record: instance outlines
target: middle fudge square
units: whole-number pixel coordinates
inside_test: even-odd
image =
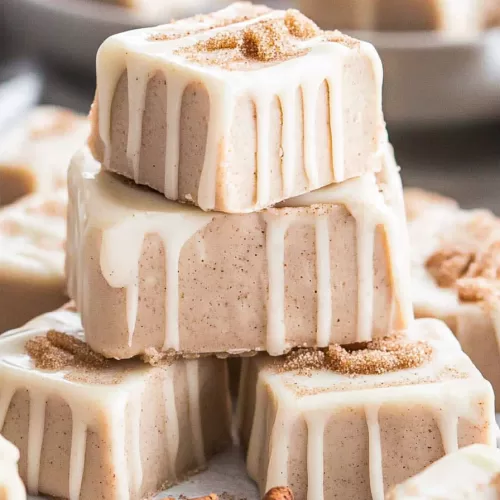
[[[262,355],[243,360],[239,407],[239,425],[242,441],[248,450],[247,465],[251,477],[257,481],[262,492],[276,486],[288,485],[293,489],[296,500],[348,499],[367,500],[382,500],[387,489],[419,472],[443,456],[467,445],[478,443],[494,445],[496,433],[493,390],[460,348],[458,342],[444,323],[433,319],[415,321],[406,338],[402,335],[346,347],[334,346],[324,350],[298,350],[281,359]]]
[[[96,159],[108,170],[121,174],[163,193],[168,199],[191,202],[203,209],[232,213],[244,213],[265,208],[283,200],[332,183],[380,170],[380,152],[387,138],[382,112],[382,65],[374,46],[334,32],[325,32],[296,10],[276,11],[241,1],[221,11],[156,27],[118,34],[104,42],[97,55],[97,92],[92,117],[93,128],[89,143]]]
[[[152,348],[161,351],[176,351],[184,354],[223,353],[239,354],[243,352],[266,350],[273,355],[280,355],[296,346],[328,346],[330,342],[351,343],[386,335],[391,329],[404,329],[413,317],[407,277],[409,273],[403,214],[397,202],[402,194],[397,182],[378,183],[372,173],[292,199],[277,207],[249,214],[228,214],[202,211],[198,208],[166,200],[159,194],[137,186],[102,170],[86,150],[75,157],[69,173],[70,197],[67,271],[69,278],[69,293],[77,302],[86,332],[86,340],[93,349],[107,356],[119,359],[128,358]],[[399,179],[395,164],[387,164],[388,177]]]

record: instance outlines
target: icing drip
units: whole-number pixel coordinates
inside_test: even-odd
[[[317,415],[313,414],[307,416],[306,420],[308,432],[307,449],[307,473],[308,479],[307,500],[324,500],[324,489],[323,485],[324,477],[324,439],[326,420],[322,414]]]
[[[132,493],[132,497],[139,495],[143,479],[143,472],[141,452],[141,424],[142,400],[142,394],[138,393],[129,403],[128,408],[129,414],[128,433],[130,436],[131,450],[128,452],[131,457],[128,462],[129,466],[129,475],[131,483],[130,489]]]
[[[367,405],[365,408],[365,412],[368,429],[369,441],[369,468],[370,488],[373,500],[384,500],[384,490],[383,467],[381,437],[379,419],[379,406],[375,405]]]
[[[252,97],[256,110],[257,146],[256,160],[257,168],[256,208],[263,208],[272,204],[270,185],[269,141],[271,125],[271,103],[278,97],[282,110],[282,149],[284,156],[282,167],[283,195],[293,195],[297,159],[295,142],[304,136],[304,165],[308,180],[308,190],[321,186],[317,164],[316,141],[318,91],[325,81],[329,87],[329,115],[333,173],[332,181],[339,182],[345,180],[343,91],[342,82],[344,73],[349,66],[346,61],[353,51],[344,44],[326,41],[322,35],[305,40],[294,40],[297,50],[307,52],[300,57],[300,63],[294,59],[260,68],[256,71],[233,71],[215,66],[199,66],[179,54],[178,50],[206,40],[222,31],[233,32],[242,29],[258,21],[246,20],[225,27],[173,39],[151,42],[149,37],[155,29],[138,30],[112,37],[101,46],[98,54],[97,75],[99,122],[99,132],[105,147],[105,165],[109,166],[111,155],[110,133],[112,103],[117,84],[123,71],[128,71],[129,91],[129,130],[127,156],[132,165],[135,181],[139,179],[139,173],[142,124],[148,80],[157,71],[163,71],[167,78],[167,126],[164,194],[171,199],[178,200],[178,180],[181,106],[184,89],[190,82],[200,82],[208,93],[210,106],[204,163],[199,182],[197,204],[206,211],[216,208],[216,198],[218,169],[226,160],[225,155],[231,151],[229,140],[236,99],[244,95]],[[357,51],[371,61],[375,80],[377,110],[381,108],[382,67],[375,49],[369,44],[361,42]],[[304,122],[302,131],[296,131],[296,94],[302,92]],[[257,18],[259,21],[281,19],[285,15],[281,10]],[[371,165],[367,165],[368,170],[377,170],[376,158]]]
[[[290,417],[291,409],[289,408],[278,407],[274,424],[270,439],[269,452],[269,462],[267,474],[267,479],[265,491],[271,490],[271,488],[289,484],[288,473],[289,450],[290,450],[291,425],[292,421]],[[261,456],[258,460],[262,460]]]
[[[128,400],[123,399],[118,402],[114,402],[113,407],[106,410],[110,413],[110,431],[109,442],[112,443],[111,450],[111,459],[113,466],[114,474],[117,479],[116,487],[117,493],[116,497],[126,499],[130,498],[130,493],[134,494],[133,487],[133,475],[131,471],[132,466],[128,463],[126,443],[127,439],[126,413]]]
[[[19,475],[18,465],[19,457],[19,450],[12,444],[5,439],[0,434],[0,498],[3,500],[15,500],[26,499],[26,491]]]
[[[326,215],[316,217],[315,225],[316,239],[316,262],[317,292],[317,315],[318,319],[317,334],[317,347],[327,347],[331,336],[332,318],[333,314],[332,309],[332,305],[330,253],[330,240],[328,218]]]
[[[146,100],[147,86],[150,75],[150,67],[144,64],[139,58],[135,58],[133,64],[127,64],[128,86],[128,92],[129,104],[128,102],[129,115],[136,117],[132,120],[129,120],[129,124],[127,150],[127,158],[132,167],[133,178],[136,183],[139,181],[139,171],[140,155],[142,140],[142,126]]]
[[[69,500],[79,500],[83,477],[85,464],[85,459],[87,436],[87,425],[82,421],[77,419],[73,419],[72,426],[72,437],[70,463],[69,492]]]
[[[190,424],[191,422],[192,441],[196,458],[199,465],[203,464],[205,460],[203,433],[201,418],[201,412],[199,394],[200,394],[199,379],[199,363],[195,360],[186,360],[185,363],[188,389]]]
[[[285,242],[286,234],[294,216],[279,217],[271,213],[266,213],[265,217],[267,222],[266,239],[266,243],[268,267],[268,296],[267,319],[267,352],[272,355],[278,355],[284,352],[286,343],[285,310],[285,275],[284,271],[285,251]]]
[[[40,465],[45,425],[46,395],[37,393],[30,391],[30,401],[29,422],[28,441],[27,464],[27,489],[30,494],[38,494]]]

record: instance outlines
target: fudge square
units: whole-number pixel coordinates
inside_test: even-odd
[[[205,210],[240,213],[266,208],[280,201],[323,186],[380,169],[380,151],[386,139],[381,102],[382,68],[380,59],[372,45],[349,38],[337,32],[324,32],[297,11],[275,11],[242,1],[215,13],[156,27],[114,35],[102,44],[97,57],[97,92],[92,114],[92,134],[89,142],[95,156],[107,169],[154,188],[170,199],[191,202]]]
[[[403,215],[386,202],[381,190],[390,198],[398,198],[390,189],[402,189],[389,183],[383,186],[370,174],[291,199],[279,207],[248,214],[222,214],[166,200],[160,194],[138,187],[101,169],[85,149],[75,157],[69,172],[70,199],[67,268],[70,296],[77,301],[90,347],[108,357],[128,358],[152,348],[162,351],[174,350],[185,354],[214,353],[238,354],[263,349],[277,356],[298,345],[325,346],[332,342],[349,343],[385,335],[393,328],[404,330],[413,316],[409,291],[409,264]],[[388,165],[392,176],[399,177],[395,165]]]
[[[499,498],[500,488],[500,451],[495,447],[476,444],[461,449],[442,458],[422,472],[395,487],[387,496],[386,500],[465,500],[469,499],[480,500],[494,500]]]
[[[497,394],[500,389],[500,219],[487,210],[461,210],[455,201],[432,193],[413,189],[404,192],[408,216],[408,226],[411,240],[413,291],[415,312],[418,317],[430,316],[443,319],[450,325],[465,351],[487,379],[491,382]]]
[[[258,483],[262,493],[273,486],[286,485],[291,487],[297,500],[345,499],[349,498],[383,500],[385,490],[417,473],[444,455],[464,446],[477,443],[494,445],[496,433],[493,392],[491,387],[460,348],[451,331],[439,319],[415,320],[406,337],[402,334],[365,344],[342,347],[336,346],[317,351],[306,349],[295,351],[283,358],[273,358],[263,354],[243,360],[239,407],[239,427],[242,440],[248,451],[247,465],[250,476]]]
[[[21,450],[20,473],[30,494],[43,494],[73,500],[97,499],[138,500],[150,492],[157,492],[166,481],[173,481],[190,471],[205,465],[208,458],[230,442],[230,415],[226,365],[224,360],[208,357],[197,360],[163,360],[162,364],[153,366],[138,359],[120,362],[107,360],[90,350],[82,340],[83,335],[78,314],[70,308],[46,315],[0,338],[0,432]]]
[[[0,210],[0,334],[7,330],[21,326],[33,317],[61,306],[68,300],[65,289],[64,270],[64,248],[66,237],[66,224],[67,194],[65,190],[59,190],[49,194],[37,193],[23,198]]]
[[[329,27],[338,29],[355,30],[400,31],[440,31],[447,34],[461,35],[474,34],[494,23],[495,9],[493,4],[497,0],[491,0],[492,5],[488,8],[487,3],[475,0],[465,0],[459,3],[446,0],[407,0],[403,2],[396,0],[337,0],[333,3],[328,0],[299,0],[299,6],[304,13],[325,28]]]
[[[19,476],[18,468],[19,450],[12,444],[0,435],[0,500],[26,500],[26,493],[25,488]]]
[[[0,142],[0,205],[6,205],[23,196],[36,192],[48,194],[59,188],[66,188],[67,171],[71,158],[75,151],[82,147],[89,133],[89,126],[88,119],[63,108],[48,106],[41,106],[32,111],[19,123],[3,136]]]

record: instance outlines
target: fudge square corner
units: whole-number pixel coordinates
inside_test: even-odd
[[[492,388],[463,352],[450,330],[441,321],[421,319],[415,322],[407,336],[391,337],[366,344],[365,348],[359,344],[348,347],[333,346],[328,350],[299,350],[280,359],[262,355],[244,360],[238,412],[238,422],[241,439],[247,450],[247,467],[250,475],[259,485],[261,492],[278,485],[290,485],[297,500],[348,499],[384,500],[384,491],[415,474],[445,455],[465,446],[476,443],[495,445],[496,426]]]

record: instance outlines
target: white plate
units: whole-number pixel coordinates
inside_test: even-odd
[[[396,124],[417,125],[439,123],[462,122],[500,118],[500,29],[494,29],[467,39],[452,38],[431,32],[384,33],[360,32],[352,34],[358,38],[372,42],[380,53],[384,66],[384,109],[387,121]]]
[[[205,11],[214,10],[214,5],[221,4],[221,0],[165,0],[165,4],[175,3],[178,5],[167,8],[160,16],[142,16],[126,8],[102,3],[96,0],[0,0],[0,4],[4,3],[7,24],[16,42],[38,51],[44,56],[68,67],[80,69],[93,74],[95,70],[95,56],[100,44],[108,37],[116,33],[146,26],[157,25],[169,22],[173,18],[182,18]]]
[[[358,32],[356,36],[373,42],[378,49],[384,62],[385,76],[384,107],[387,121],[394,124],[426,125],[433,123],[461,122],[500,118],[500,28],[480,34],[467,40],[453,39],[432,32],[412,33],[380,33]],[[67,66],[81,68],[93,76],[95,65],[95,54],[101,42],[111,34],[145,25],[161,24],[173,17],[182,17],[200,10],[199,5],[205,5],[206,10],[213,10],[230,0],[180,0],[182,8],[172,9],[164,19],[145,19],[122,8],[103,4],[90,0],[0,0],[5,3],[9,26],[14,30],[19,41],[27,41],[49,58]],[[285,1],[280,0],[280,5],[286,5]]]

